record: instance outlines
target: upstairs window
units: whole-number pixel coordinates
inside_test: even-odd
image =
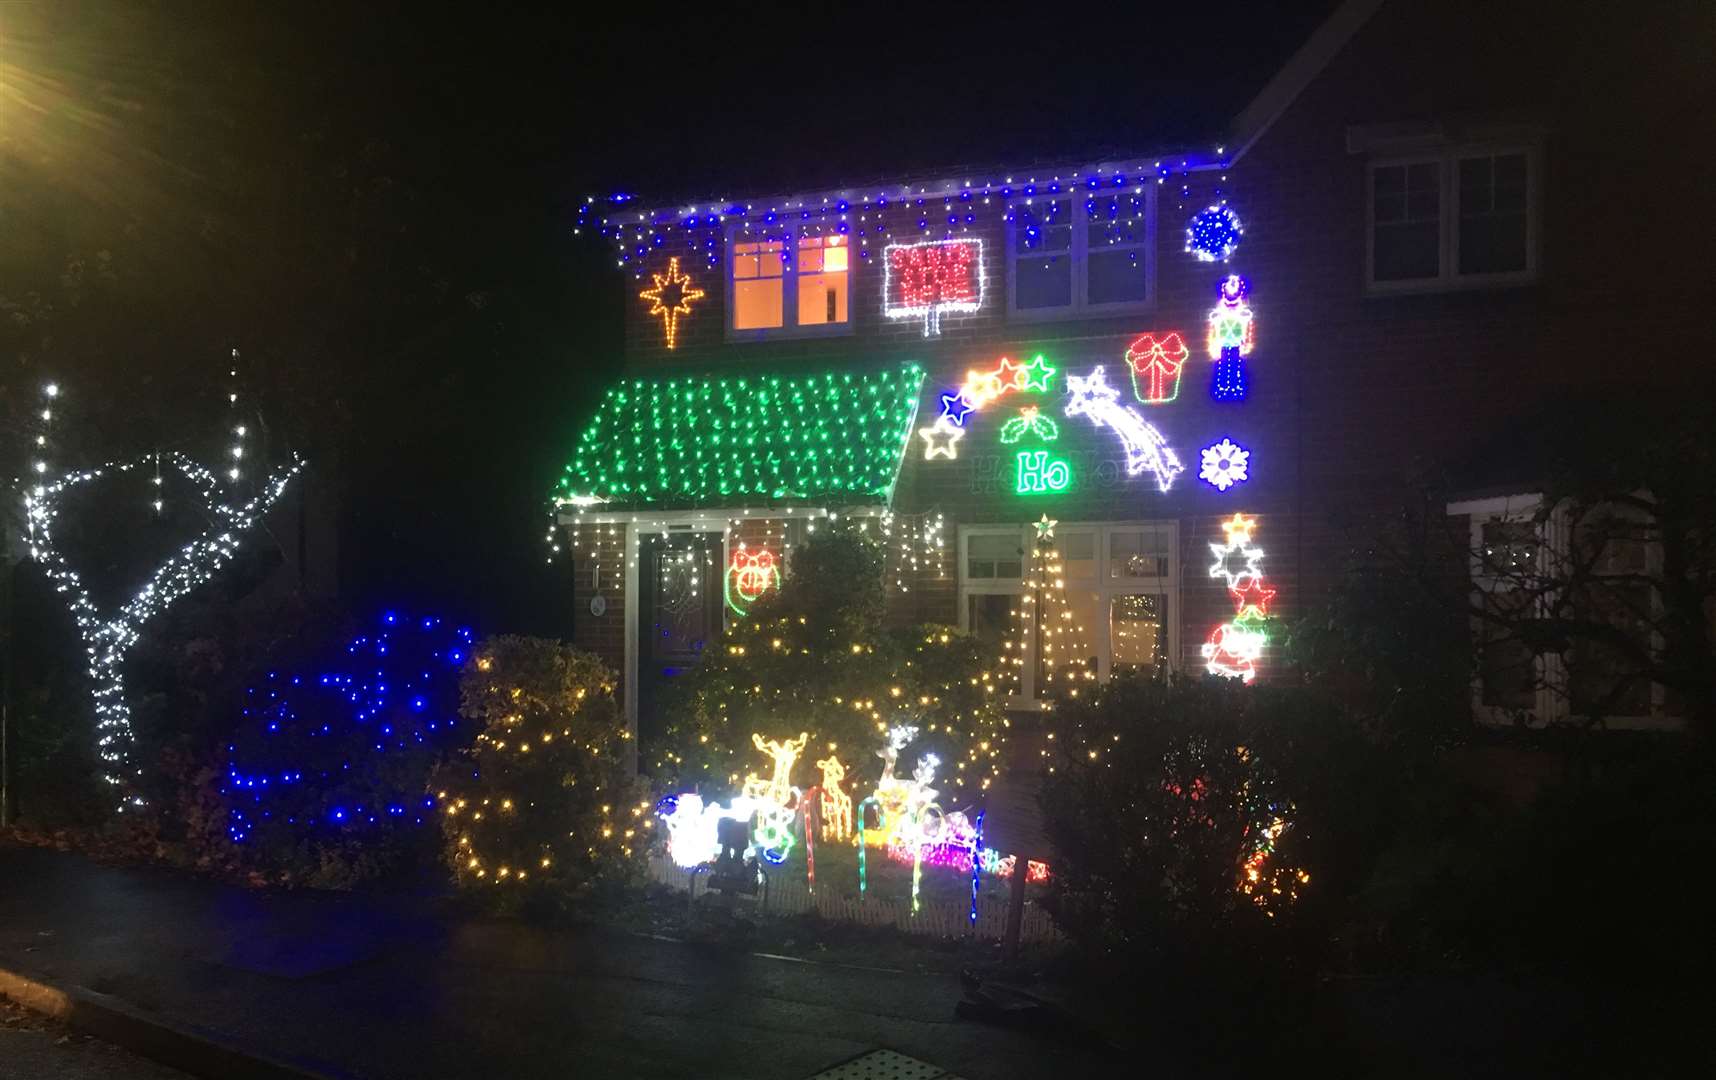
[[[1499,150],[1451,150],[1403,159],[1375,161],[1368,168],[1368,289],[1374,294],[1524,283],[1535,279],[1539,214],[1534,185],[1535,153],[1529,148]]]
[[[730,331],[747,334],[799,330],[814,333],[849,325],[850,281],[850,248],[845,235],[803,236],[792,239],[747,240],[736,234],[730,242]]]
[[[1154,243],[1153,187],[1135,191],[1071,192],[1033,200],[1014,209],[1009,230],[1009,311],[1016,318],[1029,319],[1086,316],[1141,309],[1153,302]]]

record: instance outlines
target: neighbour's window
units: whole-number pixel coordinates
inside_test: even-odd
[[[1528,244],[1527,165],[1524,153],[1461,158],[1457,162],[1459,220],[1457,238],[1459,275],[1475,275],[1522,272],[1528,269]]]
[[[850,248],[845,235],[802,236],[791,242],[783,240],[746,240],[736,233],[730,244],[731,324],[732,331],[759,331],[843,326],[849,322],[850,282]]]
[[[1609,641],[1596,634],[1581,634],[1574,642],[1568,656],[1570,704],[1576,715],[1612,717],[1647,716],[1652,713],[1652,686],[1641,658],[1654,654],[1653,625],[1661,614],[1654,585],[1653,546],[1648,523],[1631,520],[1625,512],[1596,509],[1583,514],[1573,534],[1573,558],[1586,572],[1571,604],[1575,619],[1611,629],[1614,636]]]
[[[1661,551],[1650,522],[1637,508],[1605,504],[1589,508],[1564,503],[1545,515],[1538,495],[1450,503],[1449,513],[1469,515],[1474,609],[1471,623],[1477,654],[1472,700],[1478,716],[1493,721],[1543,723],[1596,718],[1612,726],[1675,724],[1684,704],[1651,679],[1653,662],[1663,647],[1657,630],[1664,613],[1656,582],[1662,580]]]
[[[1532,185],[1533,153],[1525,149],[1478,153],[1454,149],[1432,157],[1372,163],[1369,169],[1368,281],[1371,292],[1421,291],[1472,285],[1519,283],[1535,277],[1538,211]]]
[[[1028,199],[1013,209],[1009,229],[1010,311],[1017,318],[1041,318],[1137,309],[1152,301],[1151,282],[1153,274],[1153,187],[1126,191],[1072,192]]]
[[[1373,279],[1379,282],[1437,278],[1440,274],[1440,166],[1435,161],[1375,167],[1372,172],[1373,242]]]

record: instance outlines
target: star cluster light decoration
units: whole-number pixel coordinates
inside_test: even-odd
[[[1261,575],[1260,561],[1265,553],[1251,544],[1252,533],[1256,526],[1256,519],[1237,513],[1222,524],[1226,539],[1224,543],[1209,542],[1209,548],[1215,560],[1209,571],[1210,578],[1224,578],[1229,591],[1244,591],[1241,586]]]
[[[639,297],[652,303],[647,314],[652,317],[660,316],[663,321],[666,346],[670,350],[676,348],[679,317],[692,314],[691,302],[705,297],[704,290],[695,288],[691,276],[680,272],[678,255],[670,258],[666,274],[652,273],[654,287],[640,291]]]

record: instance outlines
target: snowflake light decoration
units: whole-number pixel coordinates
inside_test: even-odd
[[[1230,486],[1248,480],[1248,463],[1250,451],[1225,438],[1221,442],[1202,448],[1200,478],[1220,491],[1226,491]]]

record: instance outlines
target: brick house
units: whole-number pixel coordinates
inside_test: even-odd
[[[1668,291],[1642,237],[1683,236],[1697,206],[1700,98],[1693,88],[1698,22],[1548,4],[1353,0],[1339,7],[1208,146],[1163,148],[1120,159],[902,178],[887,184],[670,206],[593,202],[586,222],[614,243],[623,272],[636,278],[625,316],[628,378],[595,410],[568,470],[558,516],[575,559],[579,639],[622,669],[631,716],[756,594],[768,588],[792,544],[829,513],[867,515],[888,541],[891,615],[903,621],[946,621],[1000,642],[1042,516],[1054,518],[1071,598],[1100,676],[1136,665],[1270,677],[1270,647],[1246,639],[1231,587],[1273,590],[1268,612],[1291,617],[1328,591],[1348,547],[1347,522],[1391,506],[1410,462],[1465,460],[1552,391],[1594,389],[1615,381],[1617,348],[1637,356],[1627,380],[1670,383],[1707,336],[1685,317],[1687,292],[1709,294],[1704,277]],[[1532,506],[1532,479],[1497,472],[1447,508],[1477,531],[1518,521]],[[1500,709],[1515,689],[1477,686],[1475,704]],[[1667,722],[1659,695],[1642,702],[1641,724]],[[1229,213],[1244,227],[1223,260]],[[1020,708],[1039,696],[1027,664]],[[1233,446],[1248,452],[1243,480],[1233,474]],[[1229,546],[1229,557],[1212,572],[1211,543]]]

